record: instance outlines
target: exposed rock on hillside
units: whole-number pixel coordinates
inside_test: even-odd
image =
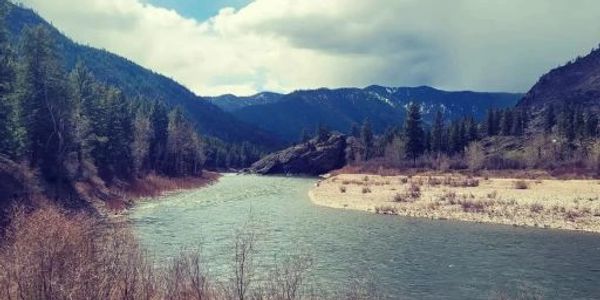
[[[335,169],[342,167],[345,163],[346,136],[335,134],[325,141],[318,141],[314,139],[306,143],[300,144],[278,152],[269,155],[252,165],[247,171],[251,173],[265,174],[293,174],[316,175],[323,174]]]

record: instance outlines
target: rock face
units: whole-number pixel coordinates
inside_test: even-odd
[[[297,145],[269,155],[252,165],[247,171],[251,173],[264,174],[289,174],[320,175],[341,167],[345,165],[345,160],[346,138],[344,135],[334,134],[328,140],[319,142],[315,139],[303,144]]]

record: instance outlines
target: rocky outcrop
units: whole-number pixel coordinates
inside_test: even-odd
[[[326,173],[332,170],[340,168],[345,165],[345,159],[346,139],[345,135],[335,134],[325,141],[318,141],[314,139],[306,143],[300,144],[269,155],[254,164],[246,171],[250,173],[265,174],[291,174],[318,175]]]

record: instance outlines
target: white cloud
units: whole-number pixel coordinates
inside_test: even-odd
[[[202,22],[185,18],[174,11],[145,4],[138,0],[23,0],[24,4],[30,6],[75,40],[109,50],[177,80],[201,95],[213,95],[225,93],[249,94],[262,90],[287,91],[304,88],[351,86],[378,84],[395,86],[424,85],[453,89],[524,91],[549,69],[587,52],[600,41],[600,1],[592,0],[567,1],[559,0],[454,0],[256,0],[240,10],[225,7],[217,16]]]

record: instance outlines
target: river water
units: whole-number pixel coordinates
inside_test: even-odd
[[[132,210],[130,218],[143,245],[159,260],[176,255],[184,249],[199,249],[210,275],[216,278],[225,277],[232,263],[234,235],[241,229],[252,227],[257,236],[256,241],[257,248],[255,262],[259,269],[291,255],[309,255],[313,261],[309,282],[328,290],[341,290],[358,278],[372,283],[382,295],[388,298],[415,299],[487,299],[500,292],[524,289],[540,294],[546,299],[600,299],[600,235],[565,231],[516,228],[508,226],[381,216],[364,212],[340,210],[313,205],[306,194],[317,179],[284,177],[268,177],[226,174],[214,185],[203,189],[188,191],[141,203]]]

